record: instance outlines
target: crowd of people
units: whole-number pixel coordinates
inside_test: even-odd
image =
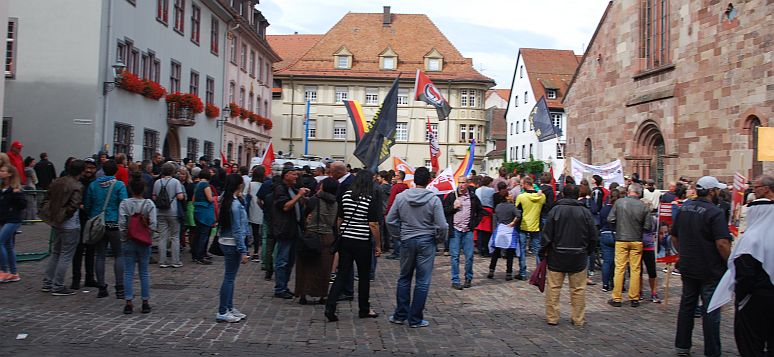
[[[450,289],[464,290],[474,286],[473,264],[476,253],[489,262],[488,279],[496,279],[498,260],[505,259],[505,280],[528,280],[527,257],[534,257],[534,271],[546,266],[546,323],[556,326],[560,321],[559,295],[566,275],[571,293],[571,324],[585,325],[585,292],[601,269],[601,290],[610,293],[609,305],[622,307],[626,285],[629,306],[637,308],[643,299],[642,274],[647,273],[650,302],[659,304],[656,258],[680,254],[679,266],[672,272],[683,281],[675,344],[678,354],[690,353],[694,317],[703,317],[706,355],[720,355],[720,309],[708,310],[712,295],[729,266],[735,266],[737,344],[745,356],[772,344],[771,310],[765,299],[773,297],[771,243],[766,240],[742,254],[732,254],[733,237],[729,231],[729,188],[712,176],[670,183],[666,191],[656,189],[655,182],[627,176],[624,185],[606,183],[598,174],[577,183],[572,176],[561,177],[557,186],[550,173],[521,175],[501,169],[497,178],[475,175],[458,177],[454,192],[439,194],[426,188],[433,176],[424,166],[417,169],[409,186],[404,172],[357,170],[339,161],[328,162],[324,169],[297,168],[288,163],[271,175],[264,166],[238,167],[201,157],[198,163],[165,161],[157,152],[150,161],[133,162],[121,153],[111,158],[105,152],[83,159],[69,158],[59,178],[44,152],[40,161],[20,159],[21,144],[15,141],[8,155],[0,154],[0,282],[20,281],[15,262],[12,238],[23,220],[39,218],[54,228],[53,252],[45,272],[42,290],[56,296],[72,295],[83,285],[98,288],[98,299],[110,296],[105,270],[109,257],[113,256],[113,295],[125,303],[123,313],[133,313],[135,269],[140,279],[141,313],[150,313],[150,264],[175,269],[185,265],[181,254],[187,246],[193,264],[212,265],[214,255],[223,256],[224,271],[216,322],[238,322],[248,317],[233,306],[235,280],[241,264],[260,263],[266,280],[274,282],[274,297],[324,305],[327,321],[338,321],[337,302],[354,299],[357,280],[358,318],[378,318],[370,303],[370,284],[375,278],[377,258],[390,251],[386,258],[400,260],[395,309],[387,320],[415,328],[430,325],[423,315],[436,256],[450,257]],[[768,232],[774,223],[763,219],[774,206],[774,178],[764,175],[756,179],[744,196],[749,204],[743,212],[741,232]],[[37,198],[23,192],[34,189],[48,191]],[[67,285],[66,274],[72,267],[72,280]],[[663,215],[664,204],[671,208],[671,215]],[[291,290],[290,278],[295,268],[295,280]]]

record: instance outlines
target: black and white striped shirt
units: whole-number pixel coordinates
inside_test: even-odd
[[[360,240],[369,240],[371,235],[369,222],[378,222],[381,212],[379,198],[365,197],[353,200],[352,195],[352,191],[347,190],[342,197],[339,213],[339,215],[343,220],[340,230],[342,237]]]

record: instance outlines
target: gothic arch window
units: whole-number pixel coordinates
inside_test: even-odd
[[[584,148],[584,157],[585,163],[590,165],[593,164],[592,149],[592,142],[590,138],[585,139]]]
[[[749,134],[748,146],[752,152],[751,158],[752,158],[751,176],[750,177],[751,179],[759,176],[763,173],[762,162],[758,158],[758,128],[762,126],[761,121],[758,117],[754,115],[749,115],[745,121],[745,128]]]

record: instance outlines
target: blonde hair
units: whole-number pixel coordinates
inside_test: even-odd
[[[0,170],[4,168],[9,173],[10,177],[10,182],[3,181],[3,185],[9,186],[13,189],[21,189],[20,177],[18,172],[13,165],[0,165]]]
[[[6,153],[0,153],[0,167],[9,166],[11,166],[10,160]]]

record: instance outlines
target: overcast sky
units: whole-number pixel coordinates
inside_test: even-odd
[[[480,0],[474,1],[452,0],[427,0],[423,1],[397,0],[379,2],[346,0],[262,0],[258,6],[270,23],[268,34],[324,34],[348,12],[361,12],[381,13],[384,5],[391,6],[391,13],[422,13],[427,15],[465,57],[471,57],[477,70],[497,81],[497,88],[509,88],[519,48],[524,47],[536,48],[569,49],[580,55],[593,34],[609,0]]]

